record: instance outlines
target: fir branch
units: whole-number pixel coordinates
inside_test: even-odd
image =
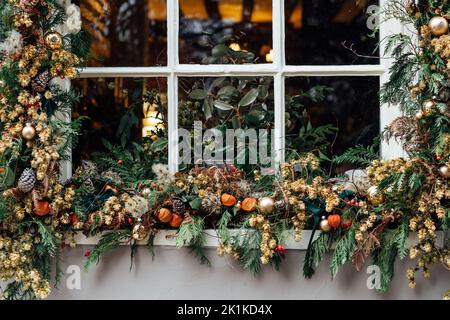
[[[361,166],[367,166],[371,165],[372,161],[373,161],[379,158],[378,148],[378,144],[374,144],[374,145],[366,147],[367,146],[358,145],[345,151],[342,155],[333,157],[333,162],[338,165],[345,164],[351,164]]]
[[[312,242],[308,249],[306,253],[304,262],[303,267],[303,274],[305,278],[311,278],[314,273],[314,267],[317,267],[320,262],[324,257],[329,250],[330,234],[328,233],[321,233],[317,239]]]
[[[193,216],[191,221],[187,223],[183,223],[178,230],[176,240],[176,245],[178,248],[186,246],[190,247],[192,252],[199,260],[201,264],[211,265],[209,260],[204,253],[203,247],[206,241],[204,231],[204,221],[201,217],[197,216]]]
[[[131,236],[131,230],[118,230],[116,231],[112,231],[104,233],[101,238],[97,244],[93,249],[85,264],[84,268],[86,272],[93,263],[98,263],[101,256],[110,251],[120,246],[121,243],[125,241],[129,241]]]
[[[352,227],[339,241],[337,241],[334,253],[331,261],[330,268],[331,277],[334,278],[339,270],[340,266],[351,260],[354,251],[356,246],[355,233]]]

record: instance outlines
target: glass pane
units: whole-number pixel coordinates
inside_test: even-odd
[[[81,93],[82,97],[77,105],[73,108],[72,119],[76,120],[85,117],[82,121],[82,133],[79,138],[79,142],[73,152],[73,162],[75,167],[82,160],[92,159],[96,153],[107,151],[103,139],[114,145],[130,148],[133,142],[137,142],[147,146],[160,139],[167,139],[167,82],[165,78],[147,78],[143,79],[125,78],[96,78],[94,79],[78,79],[72,82],[75,89]],[[167,163],[167,150],[160,154],[156,155],[161,157],[161,162]]]
[[[84,29],[92,36],[92,53],[95,57],[88,61],[88,66],[103,67],[122,67],[127,66],[131,67],[146,66],[167,65],[167,59],[166,43],[167,35],[166,10],[166,0],[116,0],[112,1],[98,0],[78,0],[80,7]]]
[[[179,0],[180,10],[180,53],[179,57],[180,63],[186,64],[195,63],[209,64],[216,63],[234,63],[251,62],[255,60],[259,63],[272,62],[272,0],[256,0],[252,1],[236,0]],[[211,53],[214,47],[216,48],[212,58]],[[247,58],[243,60],[239,59],[241,55]],[[249,52],[255,54],[249,56]],[[226,50],[227,47],[233,51]]]
[[[274,156],[271,147],[274,122],[273,79],[269,77],[227,77],[215,78],[210,77],[206,78],[179,78],[179,113],[180,159],[185,159],[184,164],[180,166],[180,170],[192,168],[195,164],[210,165],[234,164],[251,175],[255,169],[272,168]],[[191,153],[185,153],[186,148]]]
[[[329,156],[342,154],[345,150],[358,144],[368,146],[372,144],[374,139],[379,133],[379,113],[380,108],[378,96],[379,86],[379,77],[296,77],[286,79],[286,112],[285,116],[286,126],[286,155],[294,151],[309,151],[313,149],[322,148],[324,154]],[[320,131],[326,132],[324,141],[320,140],[321,135]],[[318,127],[329,125],[338,130],[323,127],[317,130]]]
[[[378,34],[372,35],[376,21],[375,16],[369,15],[378,9],[378,0],[318,0],[314,1],[302,0],[285,0],[286,42],[286,63],[292,65],[332,65],[355,64],[379,64],[379,56],[377,48],[379,41]]]

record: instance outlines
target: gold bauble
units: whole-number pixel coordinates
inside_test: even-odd
[[[23,138],[24,139],[28,141],[29,141],[35,138],[36,134],[36,131],[34,127],[29,123],[28,122],[24,128],[23,128],[21,133]]]
[[[328,220],[323,216],[321,221],[320,222],[319,227],[320,225],[320,230],[323,232],[329,232],[331,230],[331,226],[329,224]]]
[[[440,167],[439,170],[440,175],[445,178],[450,178],[450,168],[446,165],[444,165]]]
[[[370,202],[374,205],[376,206],[381,204],[384,200],[384,198],[383,194],[380,193],[377,186],[372,186],[368,188],[367,193],[367,197]]]
[[[428,25],[431,30],[432,34],[436,36],[440,36],[448,33],[449,29],[449,25],[447,20],[443,17],[439,16],[435,16],[430,20]]]
[[[269,197],[264,197],[260,198],[258,203],[260,211],[263,213],[268,214],[272,212],[274,208],[275,204],[275,202],[273,198]]]
[[[138,223],[134,225],[132,231],[132,237],[135,241],[136,240],[140,241],[145,239],[149,233],[149,231],[142,223]]]
[[[59,49],[61,48],[63,43],[63,39],[61,35],[59,33],[55,32],[49,32],[45,37],[45,43],[50,49],[55,50]]]

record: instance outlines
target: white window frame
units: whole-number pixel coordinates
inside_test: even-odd
[[[277,163],[282,163],[284,159],[285,113],[285,79],[289,77],[308,76],[380,76],[380,87],[389,79],[388,71],[392,61],[384,58],[380,58],[380,64],[372,65],[286,65],[285,56],[285,31],[284,0],[272,0],[273,12],[272,26],[273,52],[274,58],[272,63],[245,65],[219,65],[215,64],[205,65],[179,64],[179,0],[167,0],[167,66],[159,67],[89,67],[82,70],[79,78],[118,77],[138,77],[142,78],[157,77],[167,77],[168,115],[168,133],[169,167],[171,172],[175,173],[178,168],[178,79],[182,77],[196,77],[209,76],[213,77],[228,76],[270,76],[274,78],[275,138],[274,143]],[[380,150],[382,158],[387,159],[406,156],[400,145],[394,141],[387,142],[383,141]],[[380,132],[394,119],[401,114],[396,106],[381,105],[380,114]],[[403,28],[399,22],[391,20],[386,22],[380,16],[380,39],[384,39],[389,34],[401,32]],[[64,170],[63,176],[71,177],[71,163]],[[380,0],[380,6],[382,8],[386,0]],[[380,57],[384,49],[380,47]]]

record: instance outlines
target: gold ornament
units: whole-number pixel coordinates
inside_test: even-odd
[[[329,232],[331,229],[331,225],[330,227],[328,220],[324,217],[326,216],[322,216],[322,220],[320,222],[320,230],[323,232]]]
[[[448,166],[446,165],[444,165],[440,167],[439,170],[440,175],[445,178],[450,178],[450,170]]]
[[[149,232],[148,228],[146,228],[142,223],[138,223],[136,224],[135,224],[132,230],[132,238],[139,241],[144,240],[147,236]]]
[[[368,188],[367,193],[367,197],[370,202],[374,205],[376,206],[380,204],[384,201],[384,196],[378,191],[378,187],[376,186],[372,186]]]
[[[439,16],[435,16],[430,20],[428,25],[431,30],[432,34],[436,36],[440,36],[445,34],[448,33],[449,27],[448,21],[443,17]]]
[[[59,49],[62,47],[63,41],[62,37],[59,33],[55,32],[49,32],[45,37],[45,43],[50,49],[55,50]]]
[[[36,134],[36,131],[34,127],[29,123],[27,123],[25,127],[22,130],[22,136],[25,140],[29,141],[35,138]]]
[[[260,211],[265,214],[268,214],[272,212],[275,206],[275,202],[273,198],[269,197],[263,197],[259,199],[259,203],[258,203]]]

